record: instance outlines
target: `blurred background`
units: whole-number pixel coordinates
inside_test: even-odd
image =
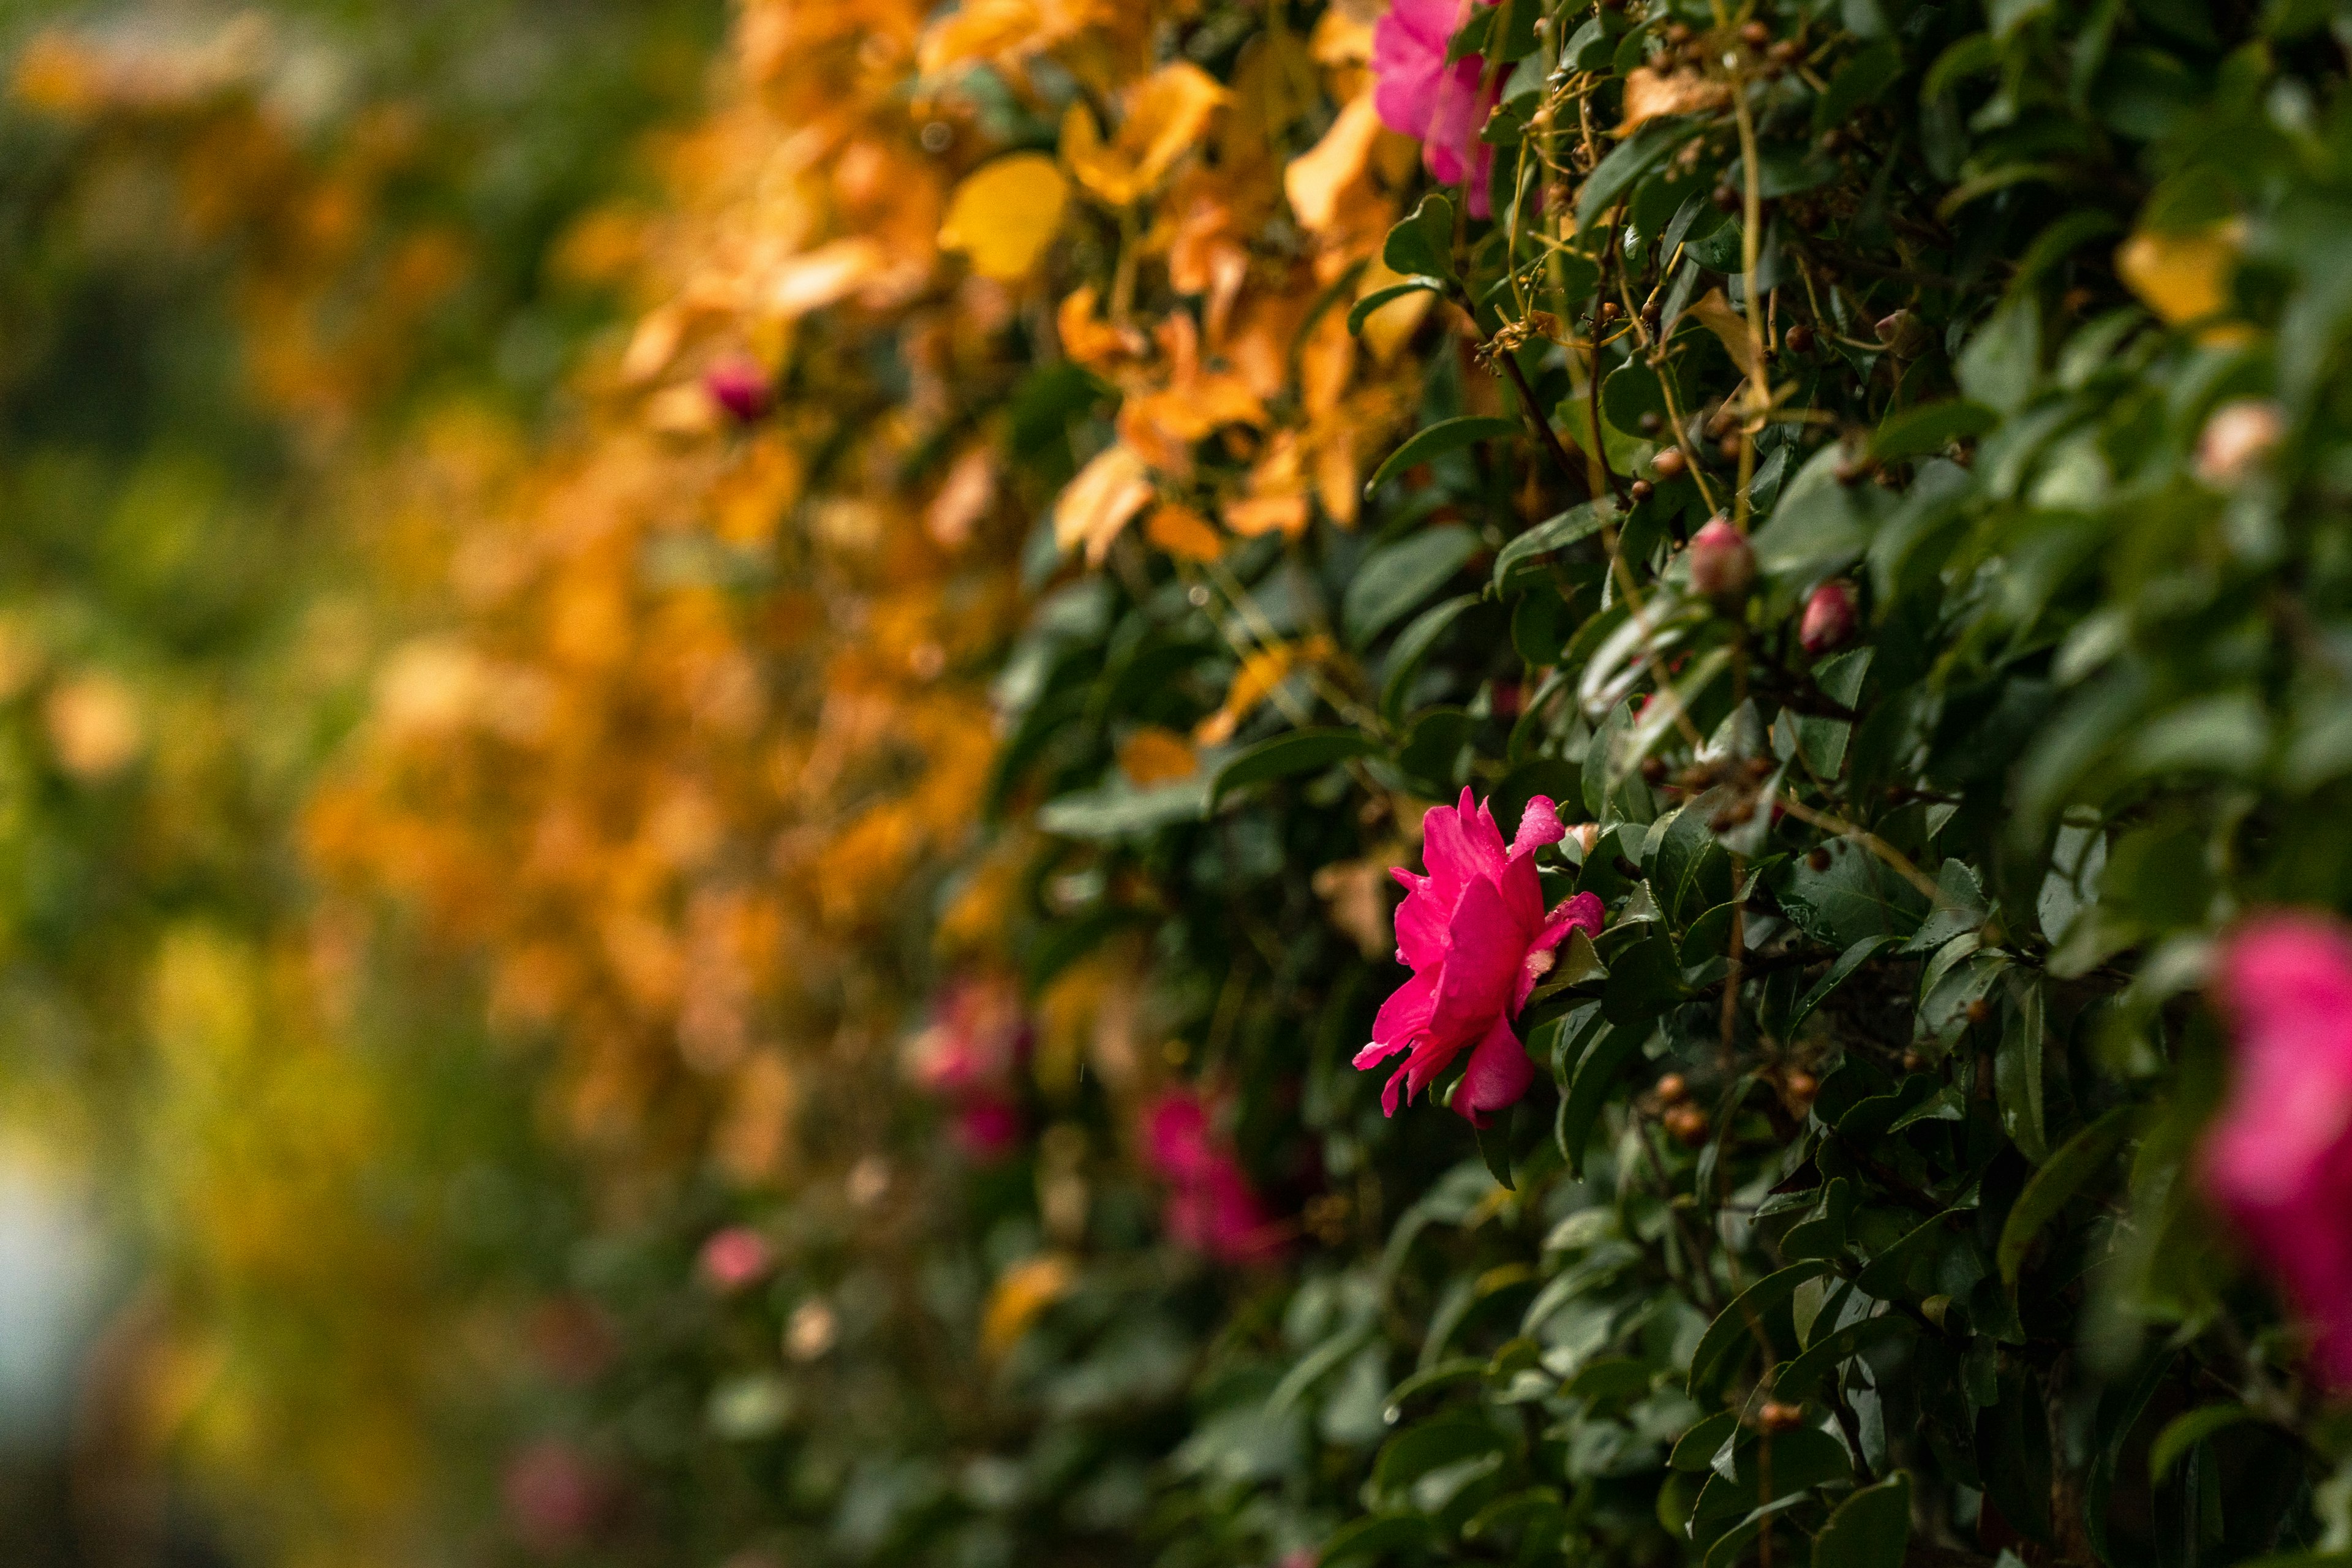
[[[559,391],[575,358],[622,310],[596,229],[659,187],[651,137],[699,105],[725,22],[719,0],[299,0],[261,7],[10,0],[0,16],[0,1562],[35,1566],[428,1561],[498,1518],[497,1497],[435,1494],[429,1472],[499,1473],[493,1398],[455,1395],[514,1321],[534,1321],[551,1363],[594,1361],[600,1328],[544,1290],[569,1268],[579,1222],[572,1177],[533,1123],[523,1065],[485,1047],[479,979],[458,956],[387,963],[363,915],[324,899],[302,843],[303,812],[370,704],[383,657],[436,610],[421,545],[403,543],[385,475],[418,476],[416,452],[436,443],[453,466],[500,462],[565,410]],[[551,1460],[519,1483],[542,1515],[583,1509],[580,1478]]]

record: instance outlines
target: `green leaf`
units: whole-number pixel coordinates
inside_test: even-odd
[[[1444,601],[1422,613],[1403,629],[1389,651],[1382,676],[1381,706],[1383,717],[1391,724],[1399,723],[1412,677],[1437,641],[1462,613],[1479,602],[1476,595],[1464,595]]]
[[[1602,531],[1614,516],[1613,503],[1605,498],[1579,505],[1546,520],[1509,541],[1497,555],[1493,574],[1494,584],[1500,589],[1512,569]]]
[[[1787,1023],[1783,1026],[1784,1033],[1793,1037],[1799,1026],[1841,984],[1883,947],[1895,940],[1889,933],[1877,933],[1862,939],[1846,949],[1815,984],[1809,989],[1791,1010]]]
[[[1577,226],[1579,234],[1592,227],[1610,208],[1664,163],[1683,142],[1704,128],[1681,116],[1653,120],[1611,151],[1585,180],[1579,195]]]
[[[1441,194],[1425,195],[1412,212],[1391,227],[1383,244],[1382,260],[1391,270],[1406,276],[1420,275],[1446,279],[1455,276],[1452,255],[1455,219],[1452,202]]]
[[[1460,416],[1418,429],[1383,460],[1365,485],[1365,494],[1369,497],[1391,477],[1416,465],[1461,449],[1483,440],[1518,434],[1522,427],[1516,419],[1482,416]]]
[[[1996,1100],[2004,1131],[2030,1162],[2039,1165],[2046,1158],[2048,1147],[2045,1117],[2044,1050],[2046,1036],[2046,1009],[2041,985],[2025,983],[2014,986],[2017,1006],[1996,1048],[1994,1060]]]
[[[1871,455],[1885,462],[1938,453],[1955,440],[1981,435],[2000,422],[1996,411],[1967,399],[1953,399],[1914,406],[1893,415],[1876,429],[1871,444]]]
[[[1485,1126],[1474,1126],[1477,1146],[1482,1159],[1500,1187],[1507,1191],[1517,1191],[1511,1169],[1512,1151],[1512,1131],[1517,1106],[1509,1106],[1491,1117]]]
[[[2126,1138],[2132,1111],[2130,1107],[2117,1107],[2080,1131],[2048,1159],[2032,1176],[2009,1212],[1997,1247],[1997,1261],[2002,1282],[2014,1289],[2027,1251],[2042,1227],[2054,1218],[2070,1198],[2107,1163]]]
[[[1445,285],[1442,279],[1420,274],[1373,290],[1356,301],[1347,315],[1346,327],[1350,335],[1360,335],[1370,316],[1390,303],[1414,292],[1445,293]]]
[[[1739,1431],[1738,1414],[1733,1411],[1725,1411],[1704,1418],[1688,1429],[1675,1444],[1668,1458],[1668,1467],[1677,1471],[1696,1474],[1709,1471],[1723,1444]]]
[[[1854,1492],[1836,1509],[1815,1539],[1812,1568],[1902,1568],[1910,1535],[1910,1488],[1908,1477],[1899,1472],[1884,1482]]]
[[[2150,1480],[2161,1480],[2174,1465],[2200,1442],[2230,1426],[2264,1419],[2255,1412],[2241,1404],[2220,1404],[2188,1412],[2168,1422],[2150,1447],[2148,1461]]]
[[[1828,867],[1816,870],[1806,857],[1786,864],[1775,890],[1786,910],[1806,934],[1843,951],[1871,935],[1906,937],[1916,930],[1927,902],[1907,880],[1866,848],[1851,840],[1840,839],[1823,847],[1830,858]]]
[[[1341,1568],[1342,1564],[1396,1554],[1433,1545],[1439,1538],[1438,1526],[1429,1517],[1418,1512],[1375,1513],[1354,1521],[1338,1531],[1325,1545],[1318,1560],[1320,1568]]]
[[[1475,553],[1480,544],[1471,529],[1456,525],[1420,531],[1377,552],[1363,563],[1348,586],[1342,603],[1342,620],[1350,642],[1360,648],[1435,592]]]
[[[1219,770],[1209,787],[1206,803],[1211,810],[1234,790],[1279,777],[1316,772],[1349,759],[1371,754],[1381,750],[1379,743],[1358,730],[1337,727],[1317,727],[1288,731],[1253,745],[1232,758]]]
[[[1139,791],[1121,781],[1093,790],[1059,796],[1039,809],[1036,820],[1041,830],[1075,840],[1103,841],[1147,834],[1177,823],[1200,820],[1214,802],[1198,780],[1187,780]]]
[[[1573,1083],[1561,1100],[1555,1122],[1555,1139],[1573,1175],[1582,1176],[1586,1143],[1599,1114],[1624,1064],[1639,1052],[1650,1031],[1607,1025],[1601,1035],[1589,1045],[1576,1068]]]
[[[1828,1263],[1811,1259],[1781,1269],[1752,1284],[1724,1309],[1705,1331],[1694,1353],[1686,1388],[1695,1394],[1712,1383],[1717,1373],[1726,1367],[1735,1349],[1760,1331],[1767,1315],[1790,1300],[1798,1286],[1828,1271]]]

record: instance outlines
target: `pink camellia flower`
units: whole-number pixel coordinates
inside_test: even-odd
[[[951,1103],[958,1142],[969,1157],[987,1163],[1001,1159],[1018,1144],[1023,1124],[1018,1101],[1012,1090],[1013,1079],[1030,1048],[1033,1030],[1016,985],[1009,978],[981,973],[950,982],[935,1003],[931,1023],[909,1042],[908,1067],[911,1077],[924,1089]]]
[[[1533,856],[1538,847],[1559,841],[1566,832],[1549,797],[1531,798],[1507,851],[1490,810],[1465,788],[1456,807],[1433,806],[1424,818],[1425,877],[1397,867],[1391,873],[1408,890],[1395,918],[1399,959],[1414,974],[1388,999],[1375,1019],[1372,1042],[1353,1058],[1357,1068],[1368,1068],[1402,1052],[1407,1058],[1385,1086],[1382,1104],[1388,1115],[1434,1079],[1465,1047],[1472,1054],[1453,1106],[1476,1126],[1525,1094],[1535,1070],[1513,1028],[1514,1021],[1572,929],[1598,935],[1605,914],[1601,900],[1591,892],[1578,894],[1545,912]]]
[[[702,387],[714,404],[739,422],[751,423],[761,417],[770,408],[773,389],[767,370],[747,355],[734,355],[714,363],[705,372]]]
[[[1809,655],[1820,655],[1843,646],[1852,636],[1856,626],[1857,612],[1853,586],[1843,580],[1833,578],[1820,584],[1810,595],[1801,614],[1799,631],[1801,645]]]
[[[1433,177],[1448,185],[1468,181],[1466,200],[1469,215],[1483,218],[1492,215],[1489,191],[1494,149],[1478,137],[1497,100],[1498,89],[1485,87],[1486,60],[1475,52],[1447,64],[1448,44],[1468,13],[1470,0],[1394,0],[1374,28],[1370,66],[1375,79],[1373,104],[1386,127],[1423,142],[1424,164]]]
[[[772,1250],[763,1235],[747,1226],[730,1226],[712,1234],[701,1247],[698,1266],[704,1279],[719,1292],[731,1294],[755,1282],[769,1271],[773,1263]]]
[[[1229,1146],[1213,1131],[1207,1106],[1195,1092],[1179,1088],[1163,1093],[1146,1106],[1142,1117],[1145,1156],[1169,1189],[1163,1213],[1164,1229],[1179,1244],[1230,1265],[1268,1260],[1282,1251],[1283,1240]]]
[[[2231,1036],[2235,1071],[2228,1098],[2203,1146],[2200,1169],[2207,1193],[2235,1220],[2254,1251],[2314,1331],[2314,1358],[2322,1379],[2335,1390],[2352,1390],[2352,937],[2338,921],[2305,914],[2277,913],[2251,920],[2225,942],[2219,957],[2216,991]]]

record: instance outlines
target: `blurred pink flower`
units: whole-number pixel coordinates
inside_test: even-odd
[[[935,1002],[931,1023],[910,1041],[908,1066],[910,1076],[926,1090],[951,1102],[957,1140],[967,1155],[982,1162],[1003,1158],[1018,1144],[1024,1123],[1011,1083],[1031,1046],[1032,1027],[1015,983],[997,974],[962,976],[948,984]]]
[[[1382,122],[1391,130],[1423,142],[1423,163],[1433,179],[1449,185],[1467,181],[1466,207],[1472,217],[1489,217],[1493,148],[1478,137],[1497,100],[1498,89],[1485,87],[1486,61],[1481,54],[1470,53],[1449,64],[1445,60],[1449,42],[1468,13],[1469,0],[1394,0],[1374,28],[1370,66],[1375,80],[1373,105]]]
[[[1388,1115],[1434,1079],[1465,1047],[1473,1051],[1453,1106],[1476,1125],[1524,1095],[1535,1071],[1512,1026],[1540,978],[1553,967],[1556,948],[1577,927],[1598,935],[1605,911],[1597,895],[1580,892],[1546,913],[1533,853],[1566,836],[1550,799],[1538,795],[1529,801],[1507,851],[1490,810],[1465,788],[1456,807],[1433,806],[1424,818],[1425,877],[1398,867],[1391,873],[1409,891],[1396,916],[1397,958],[1414,973],[1387,1001],[1375,1019],[1372,1042],[1353,1058],[1365,1070],[1401,1052],[1408,1058],[1386,1084],[1382,1104]]]
[[[610,1513],[614,1498],[607,1479],[573,1447],[557,1438],[532,1444],[511,1458],[501,1479],[501,1498],[510,1528],[528,1549],[542,1556],[559,1555],[586,1543]]]
[[[715,1232],[703,1243],[698,1260],[699,1270],[707,1282],[722,1293],[732,1293],[751,1285],[767,1273],[774,1262],[772,1249],[764,1236],[748,1226],[732,1226]]]
[[[2235,1068],[2231,1091],[2202,1150],[2200,1172],[2208,1194],[2237,1222],[2252,1248],[2314,1331],[2314,1355],[2320,1376],[2332,1389],[2352,1389],[2352,936],[2334,919],[2279,912],[2249,921],[2226,942],[2218,963],[2217,998],[2231,1027]]]
[[[958,1142],[969,1157],[989,1163],[1005,1156],[1018,1144],[1024,1126],[1018,1108],[1007,1100],[983,1094],[966,1100],[956,1115],[955,1125]]]
[[[750,423],[761,418],[769,409],[772,397],[772,384],[766,370],[748,355],[736,355],[717,362],[706,371],[702,381],[705,393],[717,406],[740,422]]]
[[[1231,1150],[1212,1128],[1208,1109],[1192,1090],[1179,1089],[1167,1091],[1146,1106],[1143,1117],[1145,1152],[1149,1163],[1170,1188],[1163,1212],[1164,1229],[1179,1244],[1230,1265],[1271,1259],[1282,1250],[1282,1239]]]

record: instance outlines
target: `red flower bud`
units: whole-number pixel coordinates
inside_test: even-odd
[[[1694,593],[1715,601],[1738,601],[1745,596],[1755,577],[1755,557],[1747,537],[1720,516],[1708,521],[1694,536],[1689,546],[1689,581]]]
[[[740,355],[720,361],[705,371],[703,388],[713,403],[734,419],[747,424],[761,418],[770,407],[773,391],[768,374],[757,362]]]
[[[1843,579],[1831,579],[1816,588],[1806,602],[1800,626],[1800,641],[1806,653],[1817,656],[1841,647],[1852,637],[1856,625],[1856,608],[1853,587]]]

